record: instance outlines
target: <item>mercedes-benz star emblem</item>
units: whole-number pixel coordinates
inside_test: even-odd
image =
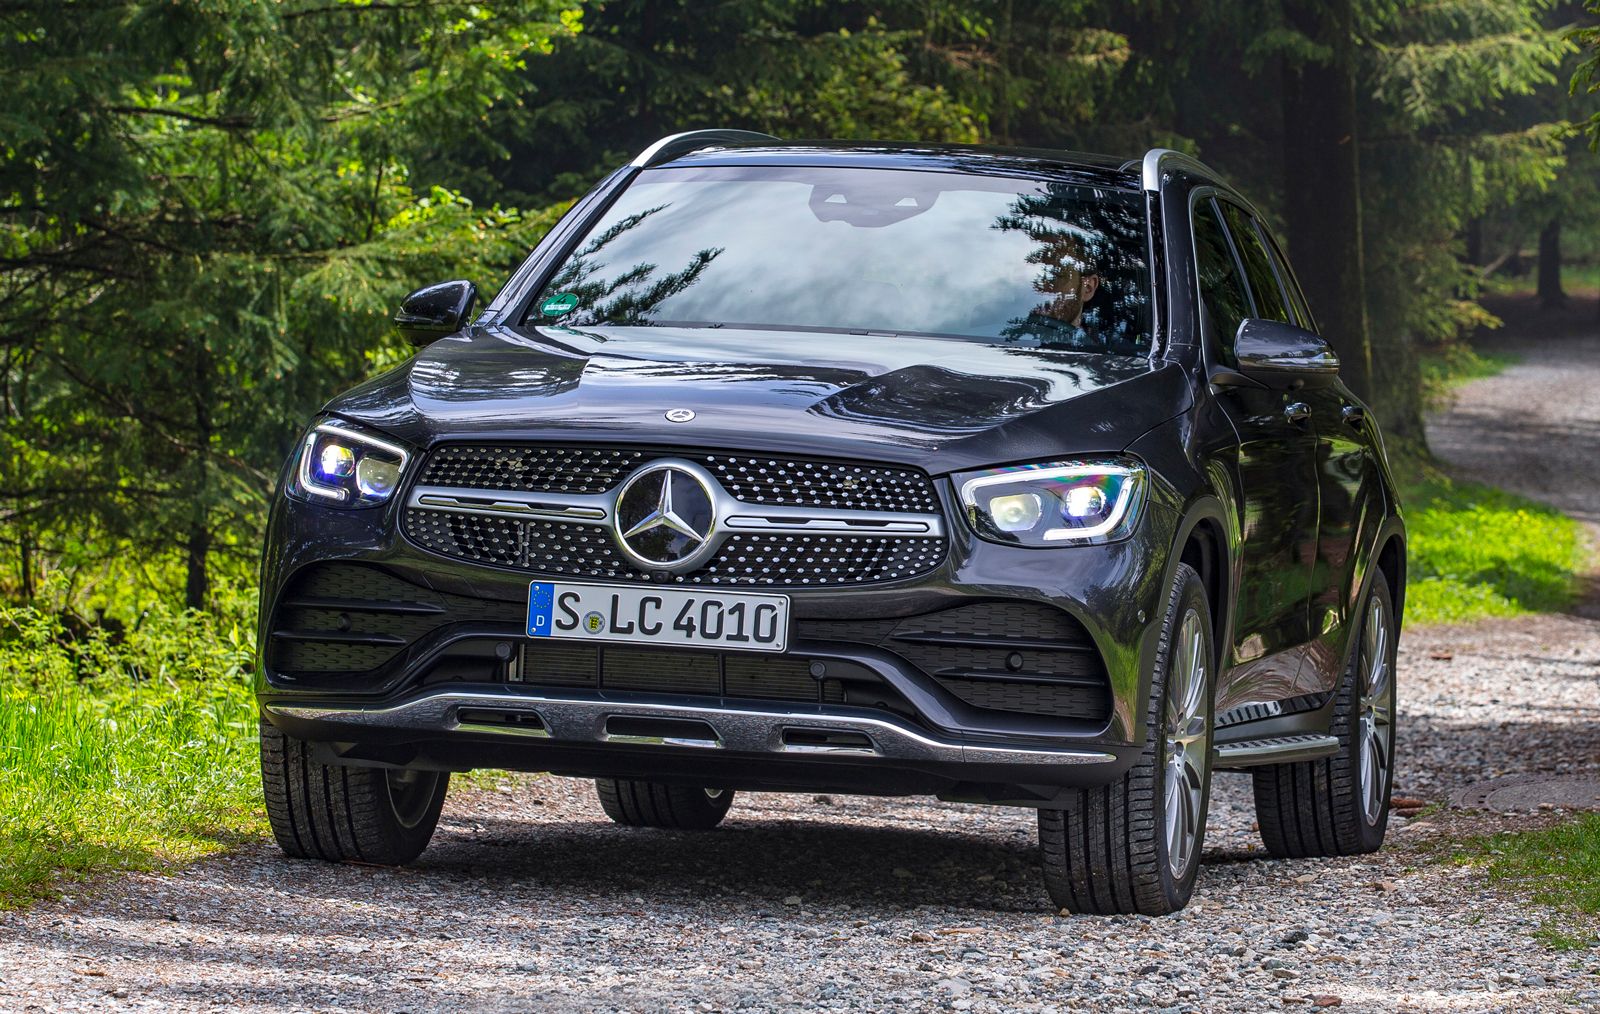
[[[642,469],[629,478],[620,491],[616,502],[615,525],[619,545],[633,561],[647,568],[686,569],[698,562],[710,548],[709,540],[714,526],[714,501],[708,480],[687,467],[666,463],[656,463]]]
[[[691,421],[696,417],[696,413],[692,410],[687,408],[674,408],[669,410],[665,414],[665,418],[669,421],[676,423],[686,423]]]

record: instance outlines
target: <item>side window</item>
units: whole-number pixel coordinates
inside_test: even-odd
[[[1287,293],[1300,326],[1312,332],[1318,332],[1319,330],[1305,297],[1288,265],[1288,262],[1275,238],[1261,225],[1260,231],[1265,239],[1275,267],[1284,289]]]
[[[1240,323],[1251,314],[1249,298],[1228,238],[1215,209],[1214,202],[1208,199],[1195,204],[1192,217],[1192,227],[1202,307],[1213,349],[1220,352],[1224,362],[1233,363],[1232,344]]]
[[[1254,299],[1257,313],[1260,317],[1294,324],[1294,319],[1290,314],[1270,258],[1250,216],[1237,206],[1227,202],[1218,202],[1221,206],[1245,270]]]

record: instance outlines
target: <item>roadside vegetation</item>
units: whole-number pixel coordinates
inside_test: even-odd
[[[1562,824],[1542,829],[1478,837],[1453,844],[1449,860],[1481,868],[1489,882],[1525,896],[1530,900],[1551,910],[1554,915],[1535,934],[1547,946],[1556,950],[1584,950],[1600,946],[1600,813],[1586,813]]]
[[[1572,518],[1516,495],[1481,484],[1454,481],[1428,466],[1414,466],[1413,478],[1403,489],[1409,538],[1409,577],[1405,619],[1410,624],[1463,623],[1485,618],[1564,609],[1576,601],[1589,552],[1581,527]]]
[[[216,851],[264,830],[256,761],[255,709],[248,684],[252,651],[247,600],[208,614],[152,606],[135,626],[116,634],[101,626],[74,629],[59,613],[34,607],[0,607],[0,910],[59,892],[64,882],[108,870],[159,868]]]

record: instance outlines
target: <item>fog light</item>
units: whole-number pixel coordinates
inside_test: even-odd
[[[1033,529],[1041,517],[1042,505],[1040,496],[1031,492],[997,497],[989,501],[989,513],[996,527],[1003,532],[1024,532]]]

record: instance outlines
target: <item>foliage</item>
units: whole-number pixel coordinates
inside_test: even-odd
[[[226,611],[215,615],[157,607],[122,641],[99,629],[77,637],[62,624],[60,615],[28,607],[0,607],[0,910],[55,892],[62,878],[70,879],[109,869],[152,868],[223,849],[242,836],[260,834],[264,827],[256,762],[255,705],[248,684],[252,655],[248,603],[234,600]]]
[[[478,211],[462,194],[414,184],[411,165],[438,140],[479,122],[518,89],[526,60],[578,28],[578,14],[556,0],[501,3],[209,0],[58,3],[35,1],[0,7],[0,60],[9,99],[0,116],[0,356],[0,495],[23,595],[35,588],[39,557],[185,547],[189,605],[208,600],[207,558],[216,548],[254,555],[255,531],[278,463],[294,434],[329,392],[361,375],[384,330],[381,318],[412,279],[479,268],[482,278],[502,275],[547,221],[506,210]]]
[[[1492,352],[1480,352],[1465,342],[1450,342],[1425,351],[1420,361],[1424,403],[1431,409],[1444,408],[1452,402],[1454,389],[1471,380],[1493,377],[1518,360],[1511,354]]]
[[[1504,491],[1474,483],[1454,482],[1436,473],[1408,482],[1401,495],[1407,513],[1409,574],[1405,617],[1412,623],[1463,623],[1490,616],[1505,616],[1567,608],[1579,594],[1577,575],[1584,571],[1590,557],[1580,525],[1565,515]]]

